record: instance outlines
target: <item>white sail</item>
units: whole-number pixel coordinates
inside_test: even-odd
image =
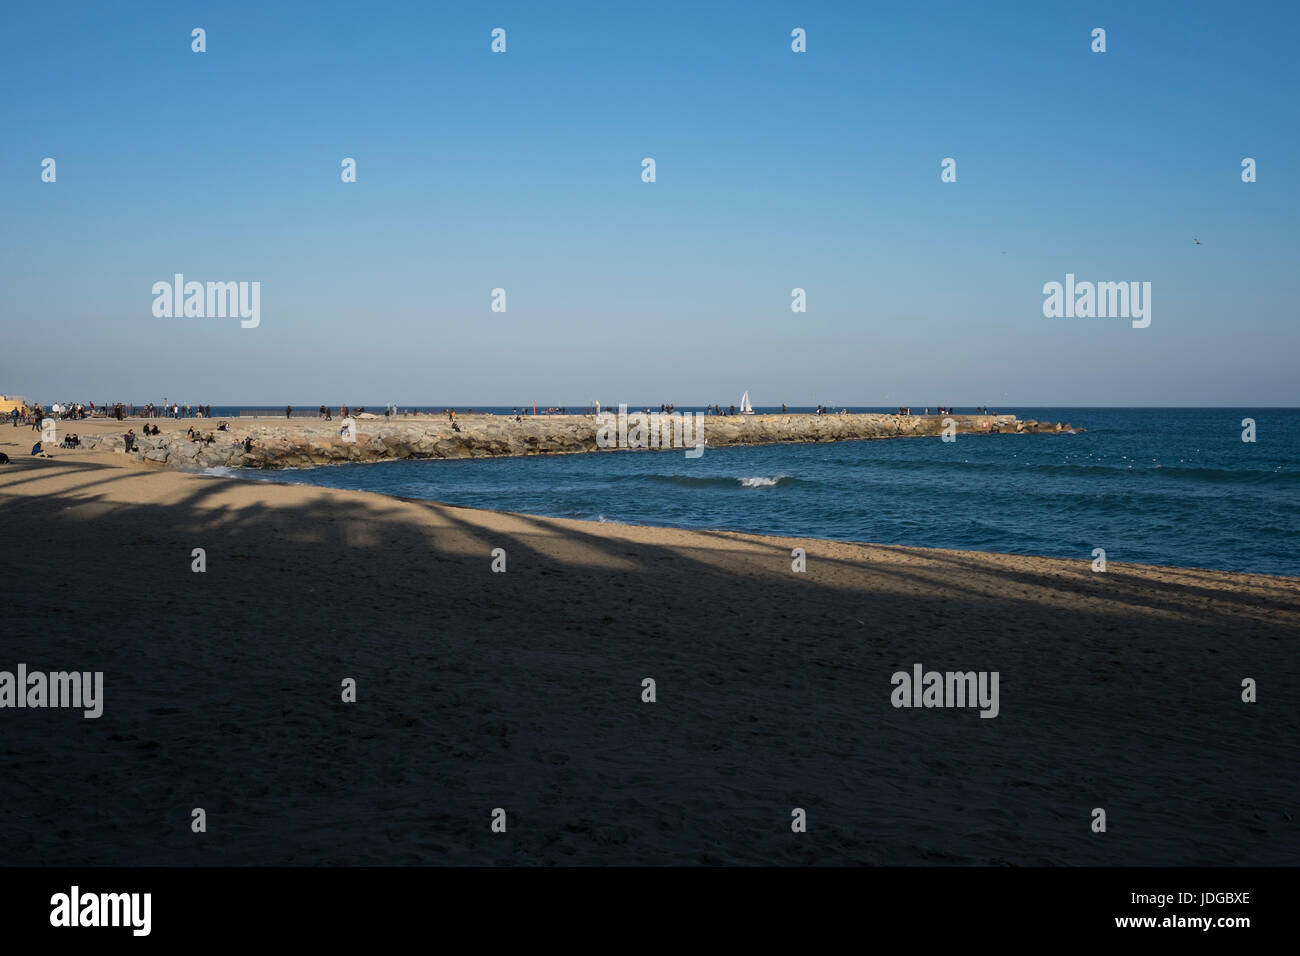
[[[746,390],[742,397],[740,405],[741,414],[750,415],[754,414],[753,409],[750,403],[749,394]]]

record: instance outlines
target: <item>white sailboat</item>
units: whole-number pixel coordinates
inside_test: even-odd
[[[740,405],[740,413],[744,415],[753,415],[754,413],[753,409],[750,403],[749,394],[746,390],[742,397]]]

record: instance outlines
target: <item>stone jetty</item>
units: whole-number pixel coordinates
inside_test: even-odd
[[[225,467],[277,468],[402,459],[457,459],[613,451],[597,443],[602,422],[593,415],[524,416],[520,422],[509,416],[459,414],[453,423],[445,417],[361,416],[355,420],[355,442],[340,436],[340,420],[230,418],[230,431],[217,431],[215,420],[155,420],[163,428],[159,436],[139,435],[145,421],[60,423],[60,432],[86,426],[81,436],[83,449],[125,452],[124,434],[129,427],[137,432],[133,457],[142,462],[182,469]],[[958,435],[1075,433],[1070,424],[1020,420],[1010,415],[929,415],[857,414],[847,415],[771,414],[747,416],[707,416],[702,419],[705,449],[741,445],[848,441],[941,435],[949,417]],[[190,441],[188,428],[211,440]],[[251,450],[245,450],[244,438],[252,438]],[[665,449],[680,454],[681,448]]]

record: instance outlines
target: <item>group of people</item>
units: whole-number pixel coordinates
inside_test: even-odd
[[[188,417],[213,418],[211,405],[190,406],[174,403],[160,407],[152,403],[137,407],[132,403],[105,403],[98,406],[94,403],[61,403],[55,402],[47,408],[38,403],[28,407],[15,407],[8,413],[15,428],[21,422],[39,422],[48,417],[61,420],[83,420],[87,418],[101,416],[121,421],[128,417],[156,418],[161,417],[183,418]]]
[[[132,404],[125,405],[125,416],[130,417],[157,418],[162,417],[168,417],[178,419],[190,417],[201,418],[212,418],[212,407],[208,405],[191,406],[187,403],[183,405],[174,402],[169,404],[165,403],[160,407],[151,402],[138,408]],[[110,416],[122,421],[124,405],[117,403],[110,412]]]
[[[365,412],[365,407],[360,407],[353,409],[346,405],[340,406],[340,417],[347,418],[350,414],[359,415]],[[329,406],[321,405],[318,412],[318,417],[328,421],[333,421],[332,411]],[[286,417],[290,417],[291,407],[286,407]],[[389,414],[390,409],[386,409],[386,415]],[[395,414],[395,407],[390,410]]]
[[[206,418],[212,418],[212,405],[204,405],[192,406],[187,403],[183,406],[173,402],[169,408],[165,403],[162,409],[162,415],[176,419],[189,417]],[[152,403],[145,407],[144,417],[161,417]]]
[[[410,416],[419,414],[419,410],[414,408],[400,409],[394,402],[385,406],[383,414],[386,420],[390,420],[394,417],[401,416]],[[350,415],[362,415],[366,410],[364,406],[353,409],[343,404],[340,408],[340,417],[346,418]],[[321,404],[318,409],[318,418],[328,421],[333,421],[332,407]],[[291,417],[292,410],[291,406],[285,406],[286,418]],[[443,413],[449,413],[450,409],[443,409]]]
[[[216,441],[215,435],[209,433],[205,435],[190,427],[187,433],[189,441],[211,444]],[[137,451],[137,437],[134,429],[129,428],[123,436],[126,453],[133,453]],[[81,448],[82,442],[77,433],[69,433],[60,443],[60,447],[75,450]],[[49,458],[53,457],[45,449],[42,441],[38,439],[34,444],[31,451],[32,457]],[[141,432],[146,436],[156,436],[161,433],[157,425],[144,424]],[[254,440],[247,436],[242,441],[235,444],[242,444],[245,453],[250,453],[253,449]],[[219,431],[230,432],[229,424],[223,421],[218,426]]]
[[[950,406],[937,406],[935,413],[937,415],[949,415],[956,414],[954,408]],[[912,415],[911,407],[907,406],[903,406],[898,409],[898,415]],[[994,414],[986,407],[976,407],[976,414]],[[930,409],[927,405],[924,410],[925,415],[931,415]]]
[[[215,443],[216,437],[211,433],[203,434],[192,427],[187,430],[187,437],[190,442],[208,445]],[[128,454],[136,451],[136,436],[133,429],[128,429],[124,436],[125,450]],[[234,444],[241,444],[245,453],[250,453],[253,449],[254,440],[247,435],[241,442],[235,440]],[[151,426],[147,424],[142,429],[144,436],[158,436],[159,428],[155,425]],[[218,426],[219,431],[230,432],[229,424],[223,421]],[[33,455],[38,452],[34,448]]]
[[[56,403],[51,404],[50,411],[50,416],[57,419],[70,420],[79,420],[87,417],[87,406],[79,403]],[[89,407],[90,413],[93,414],[95,404],[91,403]]]

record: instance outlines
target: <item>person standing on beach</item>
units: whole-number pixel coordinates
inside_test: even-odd
[[[291,418],[292,410],[291,406],[287,405],[285,411],[286,420],[287,419]]]

